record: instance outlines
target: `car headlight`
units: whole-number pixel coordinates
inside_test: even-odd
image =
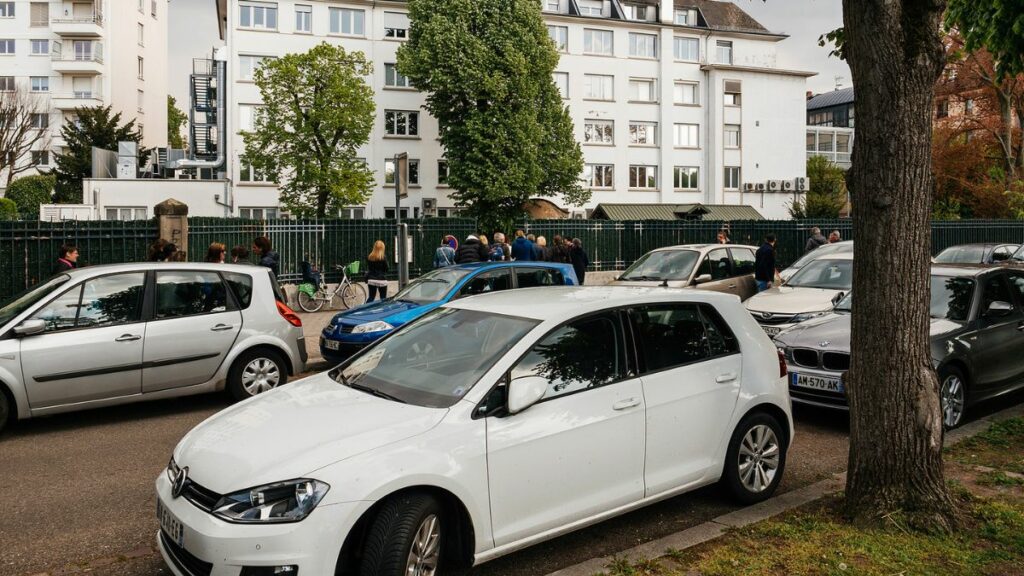
[[[307,517],[323,498],[330,488],[328,484],[316,480],[306,479],[297,479],[253,488],[223,496],[214,508],[213,513],[218,516],[229,521],[239,523],[274,523],[297,522]]]
[[[804,313],[793,316],[792,321],[795,322],[801,322],[825,315],[829,313],[829,309],[824,311],[820,311]]]
[[[166,471],[167,476],[169,480],[173,483],[175,478],[178,474],[180,470],[173,457],[169,461]]]
[[[353,329],[352,333],[367,333],[392,330],[394,327],[388,323],[383,321],[375,321],[358,325]]]

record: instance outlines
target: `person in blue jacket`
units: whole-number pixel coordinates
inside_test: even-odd
[[[511,255],[513,260],[518,261],[533,261],[533,256],[534,250],[533,243],[527,239],[523,230],[517,230],[515,234],[516,238],[511,245]]]

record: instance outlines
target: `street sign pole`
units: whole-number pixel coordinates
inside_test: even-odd
[[[394,159],[395,173],[395,183],[396,199],[395,210],[397,247],[396,251],[397,261],[399,290],[403,289],[408,284],[409,274],[407,247],[407,226],[403,225],[400,212],[402,199],[408,196],[408,154],[403,152],[395,155]]]

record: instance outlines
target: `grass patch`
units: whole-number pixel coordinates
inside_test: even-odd
[[[1020,448],[1024,443],[1024,418],[1013,418],[993,424],[985,431],[961,442],[947,450],[946,459],[967,465],[981,465],[1000,470],[1024,474],[1024,452]]]

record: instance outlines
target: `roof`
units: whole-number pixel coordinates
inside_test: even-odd
[[[807,101],[807,110],[814,110],[847,104],[854,103],[854,88],[851,87],[817,95]]]
[[[979,264],[950,264],[944,263],[942,264],[933,264],[931,267],[931,274],[938,276],[968,276],[975,277],[989,271],[1006,269],[1002,266]]]
[[[747,248],[755,251],[759,248],[755,246],[739,244],[728,244],[707,243],[703,244],[692,244],[669,246],[654,249],[650,251],[652,252],[680,250],[694,250],[696,251],[711,250],[718,248]]]
[[[270,272],[269,268],[253,265],[249,263],[217,263],[195,262],[139,262],[135,263],[107,264],[80,267],[63,273],[75,279],[115,273],[155,270],[194,270],[229,271],[241,271],[250,272],[259,271]]]
[[[720,30],[756,32],[765,33],[767,29],[738,6],[732,3],[710,0],[675,0],[675,9],[695,8],[699,10],[704,20],[709,28]]]
[[[541,261],[496,261],[492,262],[479,262],[456,264],[442,269],[454,269],[475,270],[500,266],[525,267],[550,267],[554,268],[571,269],[573,265],[566,263],[551,262]]]
[[[626,204],[600,203],[594,210],[590,218],[596,219],[619,220],[698,220],[721,221],[744,220],[763,220],[764,218],[756,209],[747,205],[707,205],[698,203],[688,204]]]

